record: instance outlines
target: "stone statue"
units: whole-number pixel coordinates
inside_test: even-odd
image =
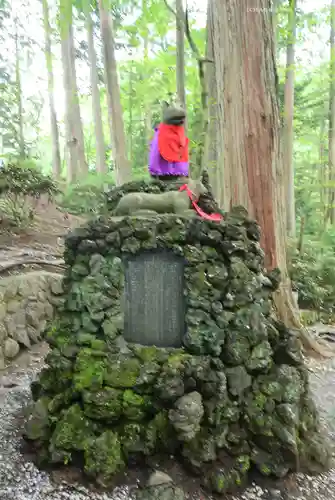
[[[183,191],[171,191],[159,194],[152,194],[139,192],[129,193],[123,196],[116,207],[113,214],[117,216],[134,215],[155,215],[158,213],[170,213],[189,216],[195,214],[191,209],[192,207],[190,198],[186,190]],[[207,190],[200,180],[194,180],[189,178],[187,182],[188,187],[194,196],[193,201],[197,202],[202,194],[206,194]]]
[[[163,120],[154,130],[154,136],[150,146],[149,161],[149,172],[152,178],[168,181],[175,179],[188,178],[189,172],[189,140],[186,136],[184,126],[186,116],[186,112],[179,105],[169,105],[166,101],[163,110]]]

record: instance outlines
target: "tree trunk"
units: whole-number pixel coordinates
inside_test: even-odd
[[[69,183],[76,181],[79,176],[87,172],[87,166],[84,153],[84,143],[77,88],[74,55],[72,20],[72,3],[67,0],[60,0],[60,21],[61,49],[63,72],[63,80],[65,96],[65,115],[66,137],[66,144],[69,156],[67,178]]]
[[[331,0],[331,14],[330,51],[330,79],[329,102],[329,186],[328,213],[327,218],[333,226],[335,222],[335,189],[334,185],[335,179],[335,0]]]
[[[208,132],[210,137],[208,155],[208,164],[207,169],[214,196],[220,206],[223,206],[223,195],[221,185],[221,180],[220,169],[218,165],[218,141],[219,131],[217,126],[218,122],[217,89],[215,75],[215,64],[209,63],[206,67],[206,74],[208,93],[209,128]],[[214,43],[213,20],[213,13],[212,2],[209,1],[207,11],[207,24],[206,57],[210,60],[214,60],[214,53],[215,47]],[[223,143],[223,136],[220,141]]]
[[[128,94],[129,102],[128,100],[129,111],[128,132],[128,144],[129,158],[133,159],[132,158],[133,154],[133,68],[131,65],[129,73],[129,90]]]
[[[96,151],[96,170],[100,173],[106,173],[107,169],[106,168],[105,154],[106,154],[103,130],[102,117],[99,87],[98,82],[97,59],[94,44],[94,34],[90,0],[84,0],[85,19],[86,23],[88,46],[88,52],[90,64],[90,72],[92,95],[92,110],[95,129]]]
[[[216,70],[216,79],[224,80],[224,92],[218,92],[218,108],[225,111],[223,125],[225,142],[224,153],[224,168],[222,174],[224,181],[224,200],[227,206],[243,205],[258,222],[262,231],[261,245],[265,253],[265,264],[268,269],[280,268],[282,277],[281,286],[274,296],[274,301],[278,317],[289,327],[298,329],[305,347],[326,355],[326,350],[319,346],[302,327],[297,309],[295,305],[287,269],[286,254],[286,217],[283,174],[280,150],[280,123],[276,89],[277,85],[274,42],[270,0],[254,0],[249,3],[250,8],[241,8],[240,0],[211,0],[213,4],[213,28],[215,42],[221,37],[220,50],[214,51],[214,58]],[[223,120],[222,110],[218,119]]]
[[[176,67],[177,94],[180,104],[186,111],[186,104],[185,81],[185,25],[184,23],[185,15],[183,7],[183,0],[176,0]],[[186,129],[186,123],[185,125],[185,131]]]
[[[45,39],[45,53],[48,76],[48,93],[50,117],[50,125],[52,144],[52,160],[53,174],[56,179],[59,179],[61,174],[61,158],[60,153],[59,134],[54,99],[54,82],[52,62],[51,37],[51,28],[49,20],[49,13],[48,0],[42,0],[43,10],[43,19]]]
[[[61,51],[63,71],[63,83],[65,95],[65,118],[66,140],[66,147],[68,159],[67,166],[67,179],[68,183],[74,182],[78,175],[78,158],[76,133],[74,123],[73,105],[72,84],[71,86],[72,81],[69,57],[69,36],[70,20],[68,19],[67,6],[67,0],[60,0],[60,24],[61,46]],[[71,23],[72,21],[72,14],[71,16]]]
[[[26,155],[25,148],[24,132],[23,121],[23,115],[22,92],[21,76],[20,65],[20,58],[19,35],[16,28],[15,35],[15,66],[16,88],[16,98],[18,113],[18,123],[19,129],[18,133],[19,153],[19,157],[23,159]],[[17,19],[15,24],[19,23]]]
[[[113,25],[111,16],[109,12],[109,4],[108,0],[98,0],[99,7],[103,48],[105,68],[105,74],[107,95],[109,119],[111,139],[115,164],[115,181],[117,186],[131,180],[131,167],[127,157],[127,152],[123,116],[119,84],[115,54],[115,44],[113,32]]]
[[[69,32],[69,60],[71,72],[71,83],[73,99],[74,124],[75,126],[77,142],[79,167],[79,171],[81,175],[87,175],[88,171],[88,166],[85,155],[85,146],[83,128],[80,110],[77,81],[75,61],[75,51],[73,30],[73,26],[71,21]]]
[[[326,124],[328,113],[328,102],[325,102],[324,107],[324,112],[321,118],[320,130],[319,139],[319,174],[318,179],[320,187],[320,226],[322,229],[320,234],[322,234],[325,228],[325,216],[327,209],[327,195],[328,191],[326,187],[327,181],[327,164],[325,150],[325,140]]]
[[[146,139],[146,144],[148,145],[152,136],[152,118],[151,105],[150,95],[145,95],[143,104],[144,110],[144,123]],[[144,80],[151,78],[149,74],[147,74],[147,70],[149,63],[149,30],[147,29],[145,30],[144,41],[144,74],[141,75]],[[146,17],[147,13],[147,0],[143,0],[142,4],[142,8],[144,17]]]
[[[284,93],[284,106],[283,153],[284,166],[286,170],[286,180],[287,220],[287,234],[291,237],[295,237],[296,232],[295,209],[294,177],[293,154],[294,131],[293,127],[294,107],[294,77],[296,26],[296,8],[297,0],[289,0],[289,11],[288,16],[289,24],[286,59],[286,77]]]

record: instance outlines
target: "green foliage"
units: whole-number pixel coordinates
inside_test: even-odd
[[[310,309],[326,313],[330,315],[334,312],[335,304],[335,258],[334,247],[326,246],[323,248],[315,242],[309,241],[305,246],[301,255],[292,245],[289,250],[289,271],[293,284],[294,289],[299,293],[299,306],[303,309]]]
[[[33,161],[27,162],[21,162],[10,162],[2,167],[0,171],[0,195],[21,196],[23,197],[28,196],[38,198],[43,194],[48,194],[51,198],[59,191],[56,183],[50,176],[43,174]]]
[[[105,212],[105,192],[114,185],[114,179],[113,174],[110,173],[105,175],[98,174],[94,172],[89,174],[88,176],[81,181],[66,188],[59,198],[58,202],[61,208],[65,211],[75,215],[94,215]]]
[[[12,161],[2,166],[0,170],[0,207],[1,221],[18,227],[26,224],[34,218],[34,200],[37,200],[42,195],[48,195],[49,199],[54,197],[59,191],[57,184],[50,176],[44,174],[32,160],[28,162]]]

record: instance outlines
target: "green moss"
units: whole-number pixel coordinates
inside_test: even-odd
[[[266,476],[270,476],[271,475],[271,471],[267,464],[261,464],[259,468],[260,472],[264,475]]]
[[[257,407],[262,410],[264,409],[267,401],[267,398],[263,393],[259,392],[254,395],[254,402]]]
[[[65,407],[68,407],[72,401],[76,398],[76,395],[71,388],[65,390],[65,391],[58,394],[49,402],[48,406],[48,410],[50,414],[55,414]]]
[[[133,346],[131,348],[133,352],[139,359],[141,361],[144,363],[151,362],[163,362],[167,359],[168,355],[168,352],[164,349],[160,349],[154,346],[145,347]]]
[[[78,333],[76,337],[76,343],[81,346],[86,346],[90,347],[91,346],[91,342],[95,340],[97,338],[91,333],[86,333],[82,332],[84,333]]]
[[[122,436],[121,441],[122,445],[122,449],[125,454],[128,459],[129,455],[141,453],[148,454],[145,439],[145,426],[137,423],[132,422],[124,425],[122,429]]]
[[[146,438],[147,448],[150,450],[161,449],[159,450],[169,449],[174,441],[173,436],[175,432],[172,428],[168,416],[168,411],[165,410],[158,413],[149,423],[146,427]]]
[[[50,402],[50,398],[42,397],[32,405],[31,414],[29,419],[25,425],[25,435],[28,439],[33,441],[40,440],[47,440],[50,436],[50,421],[48,411],[48,406]]]
[[[106,364],[105,360],[98,357],[95,352],[87,348],[83,348],[80,352],[77,358],[74,370],[74,378],[73,376],[74,388],[77,391],[82,391],[85,389],[100,389],[102,386],[106,370]]]
[[[71,386],[73,374],[73,366],[72,361],[64,357],[58,349],[54,349],[46,356],[46,362],[50,367],[43,369],[40,374],[39,381],[40,387],[42,392],[53,395],[62,392]]]
[[[94,419],[103,420],[108,422],[118,420],[122,413],[122,391],[115,389],[106,387],[101,390],[93,392],[85,391],[83,395],[84,407],[84,413],[89,417]]]
[[[240,472],[244,474],[248,472],[249,471],[251,466],[250,457],[246,455],[242,455],[236,459],[236,467]]]
[[[120,361],[117,357],[112,359],[108,360],[108,366],[107,370],[105,374],[105,380],[106,384],[112,387],[117,388],[131,388],[135,386],[138,377],[140,373],[140,363],[138,359],[132,358],[128,358]]]
[[[184,351],[182,350],[181,350],[174,353],[169,356],[166,362],[166,366],[170,368],[172,370],[179,370],[183,368],[186,361],[190,359],[192,356]]]
[[[150,410],[152,406],[150,398],[147,396],[142,396],[136,393],[131,390],[125,390],[123,394],[123,412],[126,417],[130,420],[142,420]]]
[[[125,466],[122,456],[121,444],[118,434],[111,431],[105,431],[99,438],[90,440],[86,445],[85,450],[85,472],[90,476],[97,478],[98,483],[106,487],[115,474]]]
[[[75,404],[64,412],[57,424],[51,440],[51,449],[66,450],[76,450],[80,451],[85,449],[87,441],[93,438],[97,429],[93,422],[87,419],[83,413],[79,405]]]

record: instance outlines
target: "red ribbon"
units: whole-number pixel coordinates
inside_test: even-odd
[[[179,191],[186,191],[191,201],[194,208],[200,217],[201,217],[207,220],[215,221],[220,222],[223,218],[222,214],[216,213],[208,214],[203,211],[194,200],[193,197],[195,196],[194,194],[189,188],[187,184],[184,184],[184,185],[180,187]]]

